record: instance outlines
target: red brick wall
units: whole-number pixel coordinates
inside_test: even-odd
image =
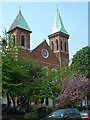
[[[30,52],[29,54],[30,50],[29,52],[30,46],[30,32],[27,31],[22,29],[17,28],[15,29],[9,33],[9,43],[11,39],[13,34],[15,34],[15,44],[16,46],[20,46],[20,38],[21,34],[24,34],[26,38],[26,46],[23,50],[23,48],[19,48],[19,52],[23,57],[30,58]]]
[[[23,57],[27,59],[28,57],[30,60],[30,51],[28,50],[24,50],[26,49],[19,48],[19,57],[23,58]]]
[[[60,65],[59,61],[56,57],[55,54],[53,54],[50,48],[46,42],[45,40],[44,42],[43,42],[31,52],[30,57],[30,58],[35,60],[45,66],[47,66],[51,69],[57,67],[57,65]],[[41,51],[43,48],[47,49],[49,52],[49,57],[48,58],[44,58],[41,53]]]
[[[19,45],[20,47],[20,35],[23,34],[25,35],[27,39],[26,42],[28,48],[30,49],[30,32],[27,31],[22,29],[17,28],[15,29],[9,33],[9,35],[10,39],[12,35],[15,34],[15,38],[16,42],[15,40],[15,45]]]
[[[51,41],[53,41],[54,45],[54,52],[58,58],[60,61],[60,58],[62,62],[63,61],[67,59],[69,59],[69,54],[68,41],[69,36],[66,35],[62,33],[58,32],[56,33],[49,36],[48,35],[49,39],[49,43],[51,48]],[[56,43],[55,42],[57,38],[58,40],[58,46],[59,50],[57,52],[56,49]],[[63,39],[63,51],[61,51],[61,39]],[[67,44],[67,52],[65,52],[65,40]]]

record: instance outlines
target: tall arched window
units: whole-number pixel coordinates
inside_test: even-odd
[[[21,35],[21,46],[25,47],[23,46],[25,46],[25,36],[23,35]]]
[[[67,52],[67,43],[65,41],[65,52]]]
[[[63,52],[63,40],[61,40],[61,49]]]
[[[56,52],[58,49],[58,40],[56,38]]]
[[[53,52],[54,50],[54,44],[52,40],[51,44],[51,48]]]
[[[12,38],[13,46],[15,46],[15,35],[13,33]]]

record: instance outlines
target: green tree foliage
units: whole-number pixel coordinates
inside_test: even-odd
[[[41,83],[38,82],[38,78],[39,80],[41,75],[42,66],[32,61],[28,60],[28,62],[26,59],[24,64],[25,65],[23,65],[25,69],[25,74],[24,72],[25,77],[24,78],[24,83],[23,81],[24,85],[24,89],[25,87],[24,92],[24,96],[28,99],[30,99],[31,96],[32,98],[34,94],[37,86]]]
[[[16,59],[15,60],[15,55],[12,53],[11,55],[10,52],[12,49],[8,48],[9,49],[6,49],[2,57],[2,93],[5,95],[7,95],[8,103],[8,108],[9,106],[9,96],[11,96],[13,100],[14,100],[14,98],[15,96],[20,94],[21,96],[23,92],[23,84],[25,83],[23,83],[25,75],[24,72],[25,74],[25,69],[21,61]],[[16,101],[14,101],[12,101],[14,102]]]
[[[72,71],[82,73],[80,74],[85,74],[87,78],[89,78],[90,80],[90,47],[86,46],[88,47],[85,47],[81,49],[78,51],[77,52],[73,57],[72,61],[71,66],[70,66]]]
[[[17,96],[23,101],[22,103],[23,105],[23,102],[27,102],[29,98],[33,95],[34,88],[32,87],[33,83],[37,82],[36,80],[35,82],[33,81],[37,78],[38,79],[41,69],[40,65],[38,65],[29,60],[27,60],[23,58],[19,58],[17,53],[18,53],[17,48],[13,47],[12,43],[9,47],[10,48],[6,48],[2,50],[3,54],[2,59],[2,93],[5,95],[7,95],[8,103],[8,107],[9,105],[9,96],[11,96],[14,103],[15,105],[14,97]]]
[[[7,95],[8,101],[8,107],[9,105],[9,96],[11,96],[14,104],[15,104],[14,97],[17,96],[21,99],[22,99],[23,103],[28,102],[31,96],[32,97],[36,99],[47,98],[45,97],[53,98],[57,97],[60,92],[60,75],[58,78],[58,71],[52,70],[54,71],[46,70],[48,69],[43,69],[42,66],[37,63],[36,63],[33,61],[28,60],[21,58],[18,57],[18,47],[13,46],[12,41],[11,44],[9,42],[9,47],[7,48],[2,49],[2,83],[2,90],[3,94]],[[7,37],[6,31],[5,30],[6,40],[8,40]]]
[[[16,95],[18,90],[17,90],[19,85],[20,87],[22,84],[22,79],[24,75],[23,74],[24,70],[23,72],[23,66],[19,66],[17,62],[17,60],[16,62],[13,58],[9,59],[11,58],[6,58],[6,57],[2,59],[2,79],[3,87],[2,85],[3,89],[4,94],[5,93],[7,93],[11,94]]]
[[[35,90],[35,95],[33,96],[40,99],[43,98],[48,98],[55,99],[60,95],[61,91],[62,80],[66,77],[64,76],[67,76],[68,73],[68,76],[71,76],[71,72],[68,66],[67,65],[67,61],[62,65],[64,66],[58,66],[58,68],[56,69],[51,70],[46,68],[42,69],[40,77],[35,81],[37,81],[36,84],[37,84],[35,88],[34,86]]]
[[[35,83],[39,85],[36,85],[35,89],[35,93],[34,97],[39,98],[39,99],[42,98],[51,98],[55,97],[53,98],[57,97],[60,92],[60,81],[58,81],[57,76],[57,71],[55,70],[52,71],[48,69],[42,69],[41,76],[37,79],[39,80],[35,80],[38,81]]]

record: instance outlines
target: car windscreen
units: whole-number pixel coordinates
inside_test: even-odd
[[[50,114],[52,117],[56,116],[57,117],[58,116],[63,117],[64,113],[64,110],[58,110]]]
[[[80,114],[78,110],[74,108],[70,109],[66,109],[65,112],[67,114]]]

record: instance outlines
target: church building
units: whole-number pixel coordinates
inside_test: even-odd
[[[11,26],[8,31],[9,36],[9,40],[13,40],[12,41],[14,45],[14,46],[18,46],[19,50],[23,57],[33,60],[40,63],[41,64],[45,67],[51,69],[51,70],[56,68],[57,66],[61,66],[63,62],[67,59],[69,60],[69,50],[68,43],[69,35],[64,26],[61,16],[60,16],[58,8],[57,8],[55,17],[52,29],[48,36],[49,40],[49,46],[46,40],[44,39],[41,44],[40,44],[35,48],[32,51],[30,48],[30,37],[32,33],[33,35],[32,31],[28,25],[21,12],[21,10],[19,10],[19,12]]]
[[[56,13],[56,14],[53,26],[51,30],[51,31],[48,36],[49,40],[49,46],[46,40],[43,40],[41,44],[40,44],[35,48],[32,50],[30,48],[30,36],[32,32],[26,21],[23,16],[21,12],[21,10],[19,10],[19,12],[16,18],[12,24],[8,31],[9,37],[13,42],[15,46],[18,46],[21,53],[25,58],[29,58],[36,61],[37,62],[41,63],[42,65],[47,67],[51,69],[52,69],[59,65],[62,65],[63,61],[67,59],[69,60],[69,52],[68,43],[69,35],[65,28],[61,17],[59,13],[59,11],[57,8]]]

